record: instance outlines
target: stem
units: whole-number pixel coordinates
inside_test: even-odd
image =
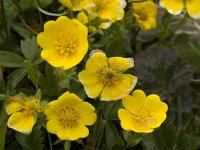
[[[51,138],[49,133],[47,132],[49,142],[50,150],[53,150],[52,145],[52,143]]]
[[[6,95],[5,99],[4,104],[1,111],[0,122],[2,122],[2,124],[0,130],[0,150],[4,150],[5,148],[5,140],[7,129],[7,122],[6,124],[8,116],[5,109],[5,105],[9,99],[9,93],[8,86],[6,90]]]
[[[37,1],[38,0],[33,0],[38,10],[42,13],[49,16],[62,16],[67,14],[67,12],[59,13],[60,14],[54,13],[53,13],[43,10],[39,5]]]
[[[21,21],[25,28],[26,28],[31,32],[32,32],[37,35],[38,33],[38,32],[34,30],[28,25],[27,25],[25,21],[21,15],[19,15],[19,17]]]
[[[198,83],[196,84],[200,83],[200,79],[194,79],[193,78],[192,83]]]

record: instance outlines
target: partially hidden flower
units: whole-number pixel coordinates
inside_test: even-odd
[[[38,43],[43,49],[41,53],[41,57],[53,66],[56,67],[60,67],[65,70],[73,67],[79,63],[87,52],[88,50],[88,31],[87,27],[79,22],[78,20],[74,19],[70,19],[64,16],[60,16],[56,21],[49,21],[45,23],[44,28],[44,32],[39,33],[37,37],[37,41]]]
[[[79,11],[83,9],[86,9],[90,7],[93,7],[94,5],[92,1],[93,0],[58,0],[62,5],[73,10],[74,11]]]
[[[47,131],[51,133],[55,134],[62,140],[72,140],[70,141],[76,140],[80,138],[84,138],[88,136],[89,132],[88,127],[87,129],[86,125],[92,125],[95,123],[96,119],[95,109],[92,105],[87,102],[85,102],[76,95],[72,93],[66,92],[65,93],[61,95],[58,99],[53,101],[49,103],[47,109],[45,109],[45,114],[47,115],[47,119],[48,121],[46,125]]]
[[[137,22],[139,26],[142,30],[149,30],[155,28],[157,25],[157,20],[156,22],[157,16],[157,8],[153,1],[148,0],[148,1],[141,2],[137,3],[133,3],[132,6],[133,10],[133,14],[136,19]]]
[[[125,108],[126,109],[119,109],[118,112],[118,116],[121,121],[121,125],[124,130],[137,132],[142,133],[148,133],[153,132],[155,128],[157,128],[163,123],[167,116],[166,115],[168,108],[167,104],[161,101],[159,96],[155,94],[151,94],[146,97],[145,93],[141,90],[135,90],[132,95],[130,95],[122,99],[122,103]]]
[[[124,15],[124,9],[126,5],[126,1],[124,0],[93,0],[93,7],[89,7],[85,9],[91,15],[96,15],[102,19],[107,20],[106,22],[100,25],[100,28],[104,29],[108,28],[111,24],[119,20],[123,19]]]
[[[101,51],[99,50],[95,50],[90,54],[90,58],[88,59],[86,63],[85,70],[81,71],[78,75],[80,81],[83,85],[86,93],[90,98],[95,98],[99,96],[100,94],[100,100],[104,101],[117,100],[122,98],[128,95],[135,86],[138,78],[130,74],[124,74],[124,72],[128,69],[133,67],[134,66],[134,62],[132,58],[113,57],[107,58],[105,54]]]
[[[19,132],[26,134],[30,134],[34,125],[36,122],[39,111],[40,112],[43,110],[41,106],[42,106],[40,102],[40,96],[38,96],[40,92],[37,92],[36,96],[27,97],[27,96],[21,93],[11,97],[8,102],[6,106],[6,111],[9,116],[10,114],[10,116],[7,123],[8,127],[13,129]]]
[[[185,3],[184,0],[160,0],[160,5],[166,9],[167,9],[167,10],[170,14],[177,15],[181,13],[183,11],[184,7],[185,7],[188,13],[192,18],[196,19],[200,19],[200,1],[198,0],[185,0]]]

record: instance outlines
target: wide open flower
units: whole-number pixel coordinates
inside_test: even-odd
[[[135,90],[132,95],[133,96],[130,95],[122,99],[122,103],[125,108],[126,109],[119,109],[118,114],[118,116],[121,121],[121,125],[124,130],[138,132],[148,133],[153,132],[155,128],[159,127],[164,121],[166,118],[166,113],[168,109],[168,107],[166,103],[162,102],[161,101],[159,96],[155,94],[148,95],[147,98],[144,92],[140,90]]]
[[[157,8],[155,4],[151,1],[150,0],[148,1],[136,3],[133,3],[132,6],[133,10],[133,14],[136,19],[137,22],[139,26],[142,30],[149,30],[155,28],[157,25],[156,19],[157,17]]]
[[[185,0],[185,3],[184,0],[160,0],[160,5],[165,8],[166,8],[168,12],[174,15],[177,15],[181,13],[184,7],[186,7],[186,9],[188,13],[192,18],[196,19],[200,19],[200,1],[198,0]]]
[[[128,95],[130,92],[135,86],[138,78],[130,74],[123,74],[126,70],[133,67],[134,65],[133,59],[131,58],[114,57],[108,58],[106,56],[102,51],[98,50],[91,52],[90,57],[87,61],[86,66],[86,70],[81,71],[78,75],[80,81],[83,85],[87,95],[91,98],[95,98],[99,95],[100,95],[100,99],[104,101],[117,100],[122,98]]]
[[[40,98],[39,98],[36,96],[31,97],[27,97],[21,93],[19,94],[14,96],[10,98],[8,103],[6,106],[6,111],[8,115],[11,115],[8,120],[8,124],[7,122],[8,127],[25,134],[27,134],[31,133],[33,127],[36,122],[38,112],[42,111],[40,103]]]
[[[112,23],[118,20],[121,20],[124,16],[124,9],[126,5],[126,1],[124,0],[93,0],[94,6],[86,9],[90,15],[97,14],[97,16],[101,18],[102,19],[106,19],[110,20],[110,23],[109,21],[104,23],[99,27],[103,28],[106,28],[111,25],[111,21],[112,22]]]
[[[86,125],[92,125],[95,123],[96,119],[95,109],[92,105],[87,102],[85,102],[73,93],[66,92],[58,98],[58,100],[53,101],[49,103],[49,107],[44,111],[47,116],[48,121],[46,125],[48,132],[56,134],[61,140],[72,140],[70,141],[76,140],[80,138],[84,138],[88,136],[89,132],[88,127],[87,129]]]
[[[71,68],[76,65],[81,61],[88,50],[88,43],[87,39],[88,31],[87,27],[81,24],[78,20],[74,19],[70,19],[64,16],[60,16],[56,21],[48,21],[44,26],[44,32],[38,34],[37,39],[38,44],[43,48],[43,49],[41,53],[41,57],[51,64],[52,66],[57,67],[62,67],[62,69],[67,69]]]
[[[66,7],[72,9],[74,11],[78,11],[84,9],[86,9],[94,5],[92,2],[92,0],[59,0],[60,3]]]

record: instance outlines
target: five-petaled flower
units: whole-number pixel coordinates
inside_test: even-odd
[[[157,20],[156,22],[157,14],[157,8],[153,1],[148,0],[148,1],[141,2],[137,3],[133,3],[132,6],[133,10],[133,14],[136,19],[137,22],[139,26],[142,30],[149,30],[155,28],[157,25]]]
[[[52,66],[57,67],[62,67],[63,70],[68,69],[73,67],[79,63],[87,52],[88,50],[88,42],[87,38],[88,34],[88,30],[86,26],[82,25],[78,20],[74,19],[70,19],[64,16],[60,16],[56,21],[49,21],[45,23],[44,28],[44,32],[40,33],[37,37],[37,41],[38,43],[43,49],[41,53],[41,57],[51,64]]]
[[[164,121],[166,118],[166,113],[168,109],[168,107],[166,103],[162,102],[161,101],[159,96],[155,94],[148,95],[147,98],[144,92],[140,90],[135,90],[132,95],[133,96],[130,95],[122,99],[123,107],[124,105],[125,109],[119,109],[118,112],[118,116],[121,121],[121,125],[124,130],[138,132],[148,133],[153,132],[155,128],[159,127]]]
[[[37,96],[26,97],[24,94],[20,93],[10,98],[7,105],[6,106],[6,111],[8,115],[11,115],[8,120],[8,124],[7,122],[8,127],[13,129],[17,131],[22,133],[27,134],[31,133],[33,127],[36,122],[38,113],[42,111],[42,109],[40,103],[40,98]],[[37,93],[36,95],[38,95]]]
[[[47,114],[47,119],[48,121],[46,125],[48,132],[56,134],[61,140],[72,140],[70,141],[76,140],[80,138],[84,138],[88,136],[89,132],[88,127],[87,129],[86,125],[92,125],[95,123],[96,119],[95,109],[92,105],[87,102],[85,102],[73,93],[66,92],[58,98],[58,100],[53,101],[49,103],[49,105],[45,111],[46,116]]]
[[[90,54],[90,58],[87,60],[86,65],[86,70],[81,71],[78,75],[80,81],[83,85],[87,95],[91,98],[95,98],[99,95],[100,95],[100,99],[104,101],[117,100],[122,98],[128,95],[135,86],[138,78],[130,74],[123,74],[126,70],[133,67],[134,66],[134,62],[132,58],[113,57],[109,58],[106,57],[105,53],[99,50],[95,50]]]

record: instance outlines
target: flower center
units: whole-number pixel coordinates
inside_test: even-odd
[[[119,81],[122,74],[121,72],[114,68],[110,67],[105,67],[105,66],[99,70],[99,74],[98,72],[100,78],[102,78],[102,80],[106,83],[104,84],[108,84],[108,86],[112,84],[112,85],[114,84],[118,84],[115,82]]]
[[[146,13],[144,9],[140,9],[136,11],[136,13],[139,17],[139,20],[143,21],[147,20],[148,15]]]
[[[78,45],[78,41],[77,40],[73,35],[69,33],[70,34],[65,34],[62,32],[61,34],[54,43],[56,45],[56,49],[57,49],[60,55],[64,55],[63,54],[67,56],[73,54],[75,51]]]
[[[39,103],[37,99],[35,99],[30,101],[29,101],[25,103],[25,110],[29,111],[30,112],[38,112],[40,108],[40,107]]]
[[[78,121],[77,120],[79,117],[79,115],[75,109],[70,107],[66,107],[65,109],[62,109],[63,115],[63,117],[59,120],[61,124],[65,127],[68,127],[73,128],[77,126],[78,125]]]
[[[138,110],[138,114],[134,114],[135,117],[139,126],[141,127],[139,128],[145,129],[150,127],[148,126],[150,126],[155,123],[156,123],[156,119],[155,118],[151,116],[149,112],[144,110],[144,108],[143,110],[142,108]]]

